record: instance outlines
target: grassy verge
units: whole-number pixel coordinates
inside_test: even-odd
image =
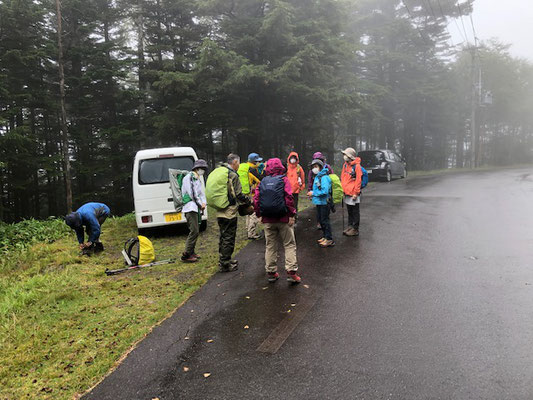
[[[215,218],[211,219],[207,231],[201,234],[197,251],[205,257],[197,264],[175,263],[110,277],[104,274],[105,268],[119,268],[124,265],[120,252],[126,239],[136,235],[134,215],[109,219],[103,226],[102,240],[106,247],[106,252],[91,258],[80,256],[74,235],[70,234],[52,243],[38,243],[13,252],[0,260],[0,399],[40,398],[45,399],[69,399],[98,382],[132,346],[201,287],[218,268],[218,231]],[[177,235],[152,238],[158,259],[176,258],[183,252],[186,233]],[[245,224],[241,219],[237,239],[237,251],[246,245]]]
[[[106,247],[105,252],[91,258],[80,256],[74,235],[56,221],[23,223],[10,231],[12,243],[24,243],[8,247],[4,242],[3,255],[0,262],[0,399],[69,399],[87,390],[118,364],[121,358],[156,325],[167,317],[207,281],[218,270],[218,229],[215,218],[211,217],[207,230],[201,234],[196,251],[203,256],[198,264],[184,264],[180,262],[109,277],[104,274],[105,268],[119,268],[123,266],[121,251],[126,240],[137,234],[134,214],[123,217],[108,219],[103,226],[102,241]],[[179,257],[184,247],[186,233],[151,238],[158,260]],[[236,252],[246,245],[245,220],[240,218],[236,246]],[[306,196],[302,194],[299,207],[302,211],[312,205]],[[216,214],[209,210],[212,217]]]

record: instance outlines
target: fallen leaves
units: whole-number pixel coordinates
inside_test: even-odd
[[[208,338],[207,343],[211,343],[215,341],[213,339],[209,339]]]
[[[184,372],[187,372],[191,369],[188,367],[184,366],[183,369]]]
[[[249,329],[249,327],[250,326],[246,325],[245,324],[244,329]]]
[[[247,296],[244,298],[249,299],[250,299],[250,296]]]
[[[304,286],[304,288],[308,289],[309,287],[310,286],[306,284],[302,285]]]
[[[203,374],[204,378],[209,378],[207,377],[211,376],[211,373],[205,373]]]
[[[296,305],[296,303],[291,303],[291,307],[295,307]]]

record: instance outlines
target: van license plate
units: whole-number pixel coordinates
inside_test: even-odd
[[[181,221],[182,219],[182,214],[180,213],[171,213],[163,215],[165,216],[165,222],[172,222]]]

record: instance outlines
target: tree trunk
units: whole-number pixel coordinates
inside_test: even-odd
[[[58,23],[57,31],[58,37],[58,62],[60,85],[60,101],[61,115],[60,122],[62,134],[62,140],[63,144],[62,148],[62,152],[64,167],[64,174],[67,212],[72,212],[72,188],[71,169],[69,155],[69,139],[67,127],[67,120],[65,104],[65,89],[64,66],[63,55],[62,32],[62,27],[61,4],[60,0],[56,0],[57,23]]]

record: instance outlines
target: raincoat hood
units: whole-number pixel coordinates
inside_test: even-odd
[[[357,157],[352,161],[347,164],[351,166],[358,164],[362,163],[361,162],[361,158],[359,157]]]
[[[266,172],[267,175],[272,176],[281,175],[285,174],[286,170],[281,161],[279,158],[272,158],[267,161]]]
[[[317,177],[321,177],[327,174],[328,174],[328,170],[325,165],[317,175]]]
[[[292,167],[296,167],[296,165],[292,166],[294,165],[290,163],[290,159],[293,157],[295,157],[297,161],[297,165],[300,162],[298,153],[293,151],[293,152],[290,153],[287,159],[287,164],[289,168]]]

